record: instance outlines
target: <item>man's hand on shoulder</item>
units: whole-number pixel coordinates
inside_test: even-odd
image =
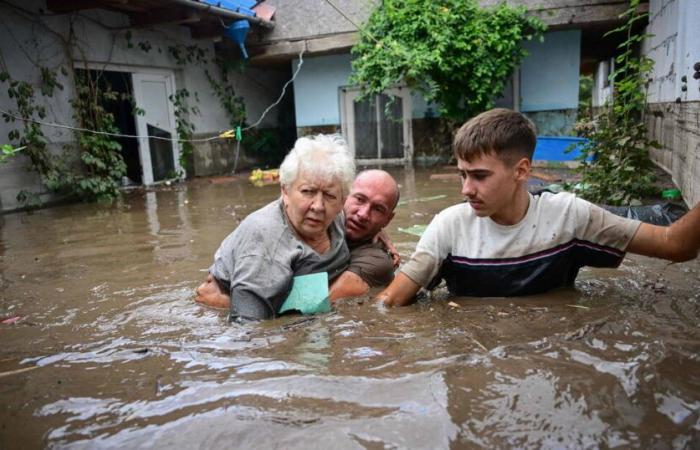
[[[196,302],[210,307],[226,309],[230,309],[230,296],[222,292],[218,284],[212,275],[208,274],[206,281],[201,284],[195,291],[196,295],[194,300]]]
[[[373,239],[373,243],[380,242],[384,246],[391,257],[394,269],[398,268],[400,264],[401,260],[400,254],[389,237],[383,229],[377,233]]]

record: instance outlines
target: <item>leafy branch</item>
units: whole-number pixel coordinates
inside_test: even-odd
[[[632,0],[628,9],[621,17],[627,19],[625,24],[611,31],[606,35],[622,33],[626,38],[618,47],[621,53],[615,58],[616,68],[610,76],[613,93],[612,99],[607,102],[602,113],[590,120],[581,121],[576,125],[579,135],[588,139],[582,149],[582,164],[579,169],[582,174],[580,195],[593,201],[617,205],[637,204],[644,197],[652,193],[655,179],[649,149],[661,147],[657,142],[648,138],[644,116],[647,105],[648,74],[653,67],[653,59],[637,55],[640,44],[649,35],[634,32],[635,24],[648,15],[638,11],[639,0]]]
[[[494,99],[502,92],[508,78],[526,55],[522,42],[542,35],[546,27],[539,19],[525,14],[525,8],[508,6],[505,2],[493,8],[483,9],[473,0],[418,0],[409,2],[401,0],[386,0],[371,15],[358,43],[351,51],[355,56],[351,81],[361,85],[365,94],[377,94],[394,85],[402,82],[423,93],[427,100],[438,102],[441,116],[460,122],[491,107]]]

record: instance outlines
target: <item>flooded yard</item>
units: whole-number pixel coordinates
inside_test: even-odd
[[[699,448],[700,436],[700,262],[673,264],[632,255],[618,270],[584,269],[574,288],[526,298],[448,298],[444,289],[410,307],[386,309],[364,298],[343,302],[330,313],[311,317],[293,316],[245,326],[228,324],[224,313],[193,304],[193,290],[203,279],[221,240],[249,213],[279,196],[278,186],[255,188],[242,178],[225,184],[199,180],[150,192],[131,192],[118,206],[79,204],[0,216],[0,317],[11,322],[0,324],[0,448],[332,448],[336,449],[425,448],[588,448],[592,447]],[[403,201],[387,231],[406,260],[418,239],[397,229],[428,223],[434,213],[461,200],[456,180],[430,180],[430,170],[395,170]]]

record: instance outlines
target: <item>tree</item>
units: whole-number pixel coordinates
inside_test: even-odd
[[[525,7],[511,7],[504,3],[489,9],[480,8],[475,0],[384,0],[381,6],[372,13],[358,43],[352,50],[354,56],[352,81],[361,85],[366,94],[376,94],[393,85],[404,82],[410,87],[423,93],[427,100],[434,101],[439,105],[440,113],[445,118],[462,121],[492,107],[494,98],[502,93],[508,78],[526,55],[522,42],[541,35],[546,27],[539,19],[525,15]]]

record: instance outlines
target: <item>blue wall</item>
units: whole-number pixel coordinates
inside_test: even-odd
[[[521,66],[520,81],[521,111],[526,112],[577,108],[579,91],[580,54],[581,36],[580,29],[545,33],[545,42],[533,41],[527,42],[525,46],[530,54],[526,57]]]
[[[294,88],[296,123],[297,127],[320,125],[340,125],[340,120],[338,87],[347,85],[351,72],[351,54],[339,54],[305,58],[301,69],[294,82]],[[437,110],[435,106],[427,103],[420,94],[413,92],[412,96],[413,118],[424,118],[427,110],[431,111],[428,115],[435,115]],[[299,61],[294,59],[292,69],[296,70]]]
[[[339,99],[338,86],[348,85],[348,81],[351,71],[351,54],[340,54],[305,58],[301,69],[294,82],[294,88],[296,123],[297,127],[340,124]],[[293,71],[297,68],[299,61],[293,60]]]
[[[544,43],[529,41],[525,45],[529,53],[520,68],[520,109],[525,112],[577,109],[578,101],[581,34],[580,29],[545,33]],[[347,85],[351,72],[351,54],[341,54],[304,58],[304,63],[294,83],[295,110],[297,127],[321,125],[340,125],[338,87]],[[427,104],[420,94],[412,93],[413,118],[423,118],[430,107],[429,116],[438,109]],[[570,128],[571,118],[566,118],[566,124],[555,128]],[[293,63],[293,71],[297,68],[299,62],[296,59]],[[548,123],[558,118],[549,117],[544,121]]]

